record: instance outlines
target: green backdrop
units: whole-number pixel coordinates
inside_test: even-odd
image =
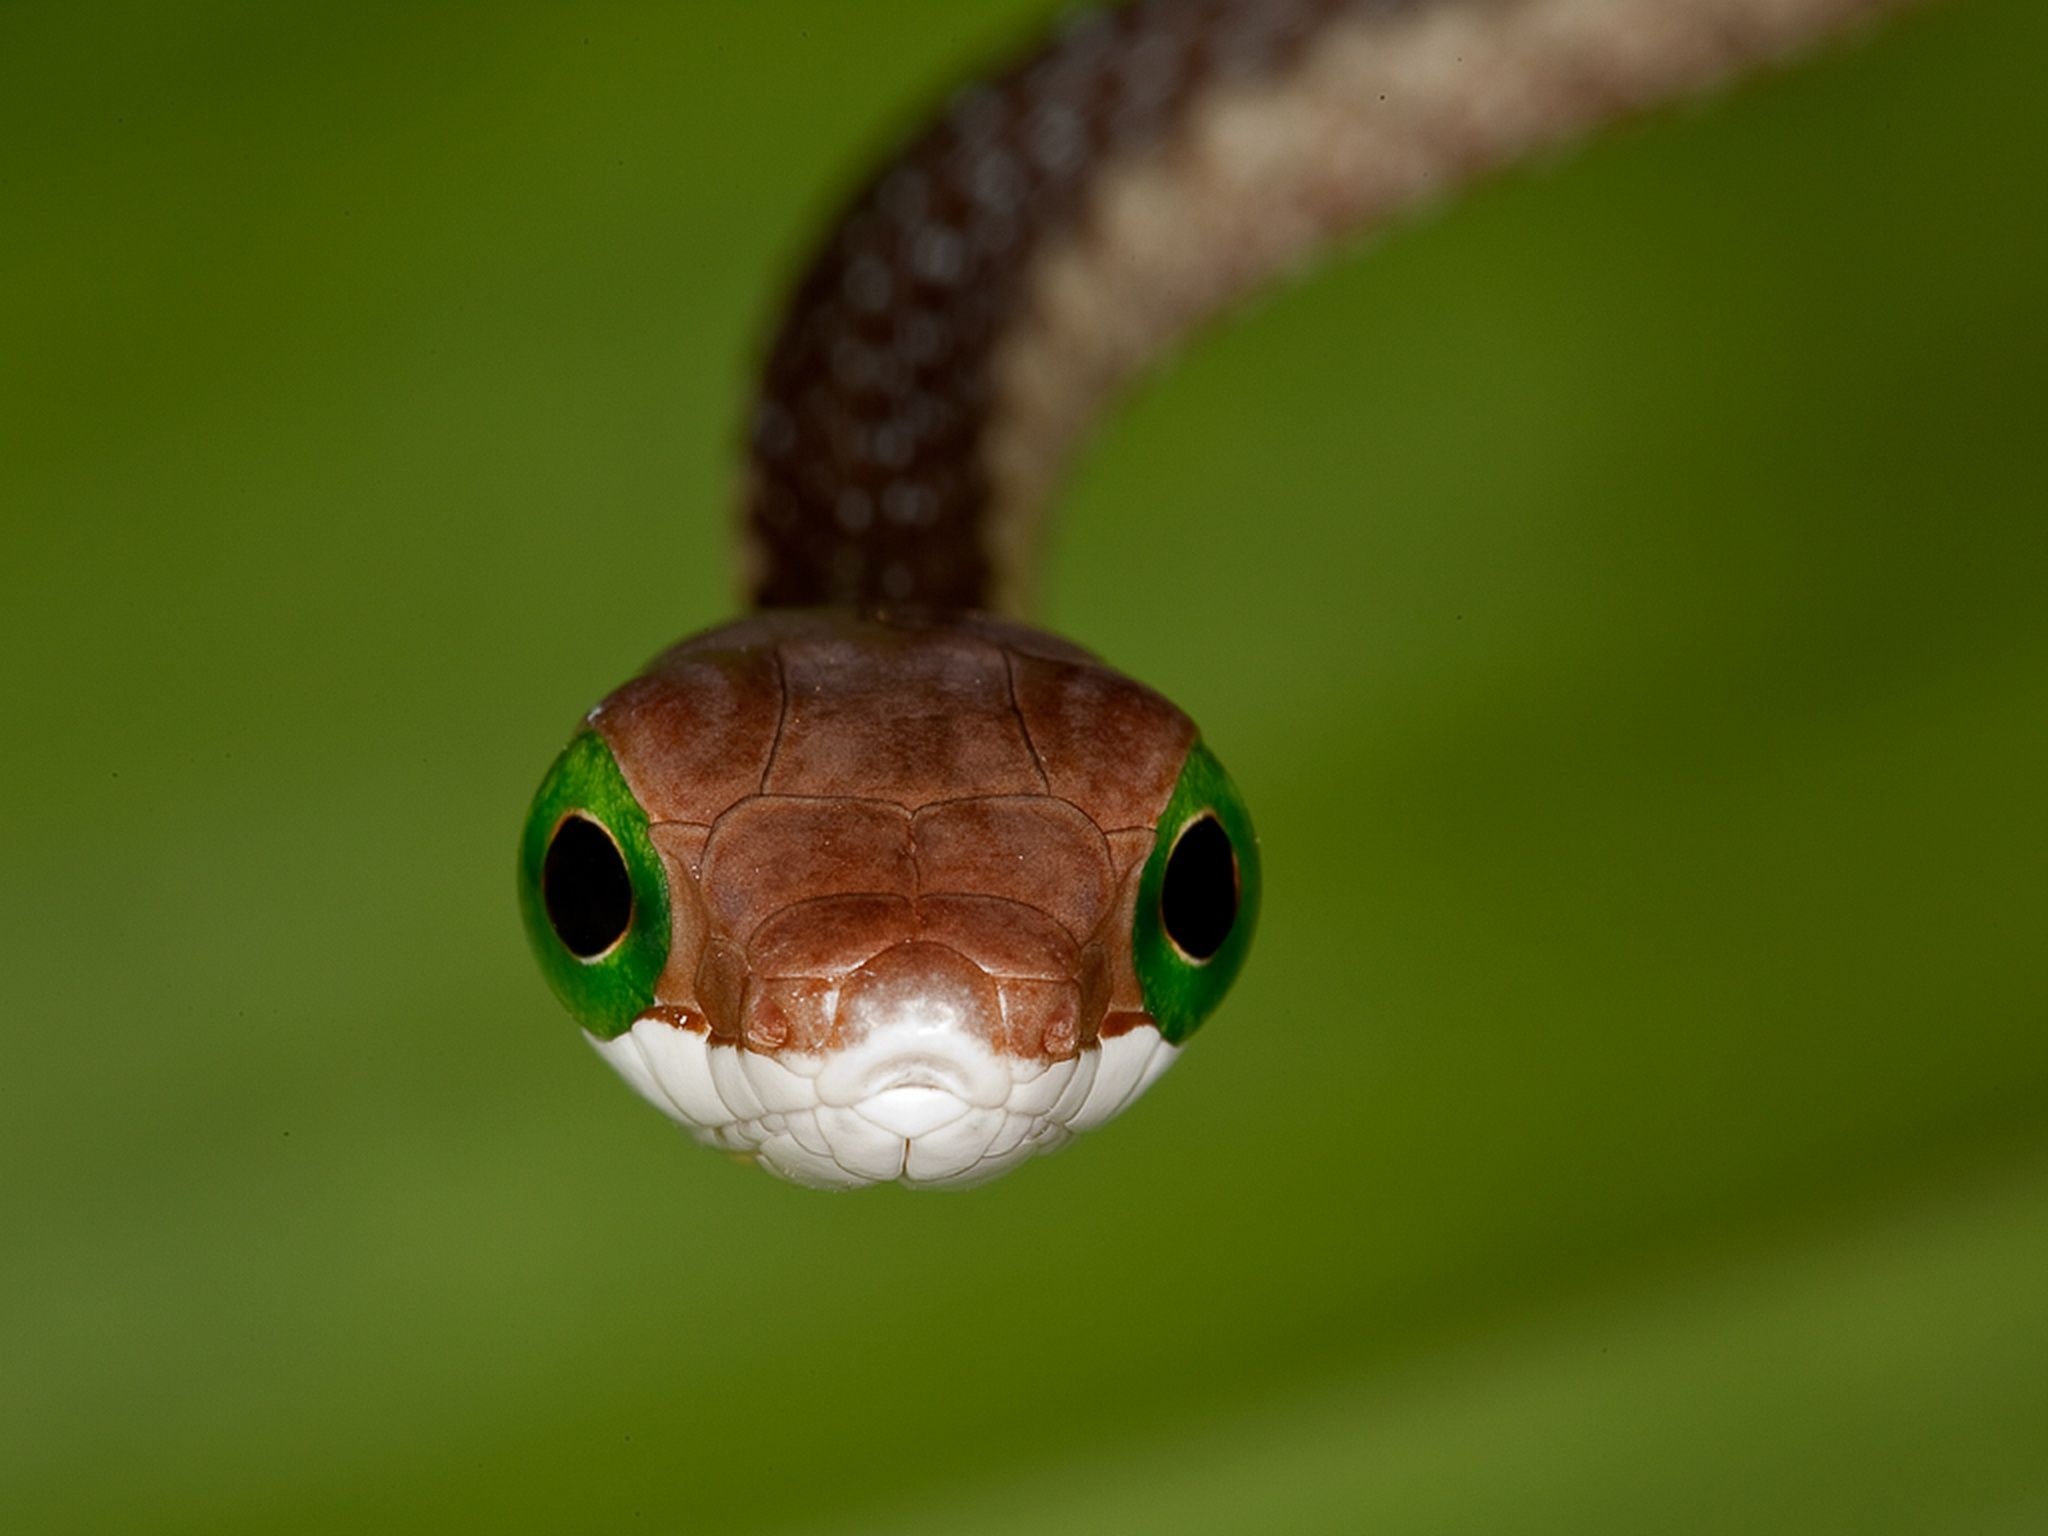
[[[1044,13],[1042,0],[655,6],[10,5],[0,15],[0,1028],[0,1509],[11,1532],[618,1531],[2034,1532],[2048,1528],[2048,120],[2039,87],[2048,13],[2036,0],[1955,0],[1833,58],[1493,185],[1213,333],[1137,397],[1081,465],[1051,561],[1049,619],[1187,705],[1245,788],[1266,841],[1266,928],[1239,989],[1170,1077],[1120,1124],[977,1193],[820,1197],[721,1161],[632,1100],[559,1014],[522,945],[511,874],[524,801],[582,709],[668,640],[728,613],[732,442],[750,356],[780,279],[846,178],[945,81]]]

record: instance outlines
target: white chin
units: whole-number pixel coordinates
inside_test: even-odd
[[[767,1056],[655,1020],[641,1018],[626,1034],[593,1045],[642,1096],[712,1146],[753,1158],[779,1176],[813,1187],[848,1188],[893,1181],[921,1188],[982,1182],[1115,1116],[1149,1087],[1179,1053],[1153,1026],[1141,1026],[1056,1063],[1008,1059],[957,1033],[907,1027],[880,1030],[847,1052]]]

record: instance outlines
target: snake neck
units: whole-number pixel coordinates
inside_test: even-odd
[[[1339,241],[1360,235],[1471,180],[1619,118],[1707,88],[1906,0],[1143,0],[1072,19],[1009,69],[961,92],[854,196],[797,283],[773,336],[750,423],[745,505],[749,589],[756,605],[1024,609],[1042,511],[1073,448],[1122,385],[1206,318]]]

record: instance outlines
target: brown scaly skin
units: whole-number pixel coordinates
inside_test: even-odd
[[[1209,316],[1331,247],[1486,174],[1648,108],[1716,86],[1910,0],[1142,0],[1069,18],[1039,50],[960,94],[867,183],[832,227],[789,298],[770,349],[751,421],[746,503],[749,592],[758,605],[916,603],[935,608],[1021,609],[1035,548],[1031,532],[1067,454],[1127,379]]]
[[[1001,620],[783,611],[749,618],[685,641],[608,699],[591,717],[648,815],[670,881],[673,939],[655,999],[675,1023],[760,1052],[833,1052],[857,1043],[890,989],[937,988],[955,996],[981,1039],[1001,1055],[1057,1060],[1148,1019],[1127,948],[1138,871],[1194,735],[1193,723],[1165,699],[1056,637]]]
[[[1374,8],[1351,0],[1145,0],[1082,15],[1010,69],[960,95],[938,121],[887,163],[837,222],[792,296],[766,363],[751,433],[748,521],[758,554],[753,596],[760,605],[910,601],[949,609],[986,607],[999,580],[983,526],[994,495],[982,449],[999,406],[991,364],[1005,336],[1027,318],[1030,274],[1051,239],[1082,216],[1089,189],[1117,159],[1172,137],[1219,84],[1284,72],[1343,11]]]

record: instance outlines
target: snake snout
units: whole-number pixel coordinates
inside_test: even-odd
[[[841,1043],[851,1047],[882,1031],[900,1035],[907,1041],[926,1041],[942,1056],[948,1055],[947,1042],[965,1038],[986,1048],[1001,1027],[1001,999],[996,983],[981,967],[952,948],[923,940],[894,944],[867,961],[842,986],[837,1021]]]
[[[938,1095],[966,1104],[1000,1104],[1008,1093],[1010,1076],[990,1045],[1002,1022],[1001,998],[996,984],[980,967],[950,948],[913,940],[890,947],[866,963],[847,981],[840,1000],[838,1021],[842,1044],[821,1071],[818,1086],[822,1100],[851,1104],[884,1096],[901,1101],[906,1114],[924,1097]]]

